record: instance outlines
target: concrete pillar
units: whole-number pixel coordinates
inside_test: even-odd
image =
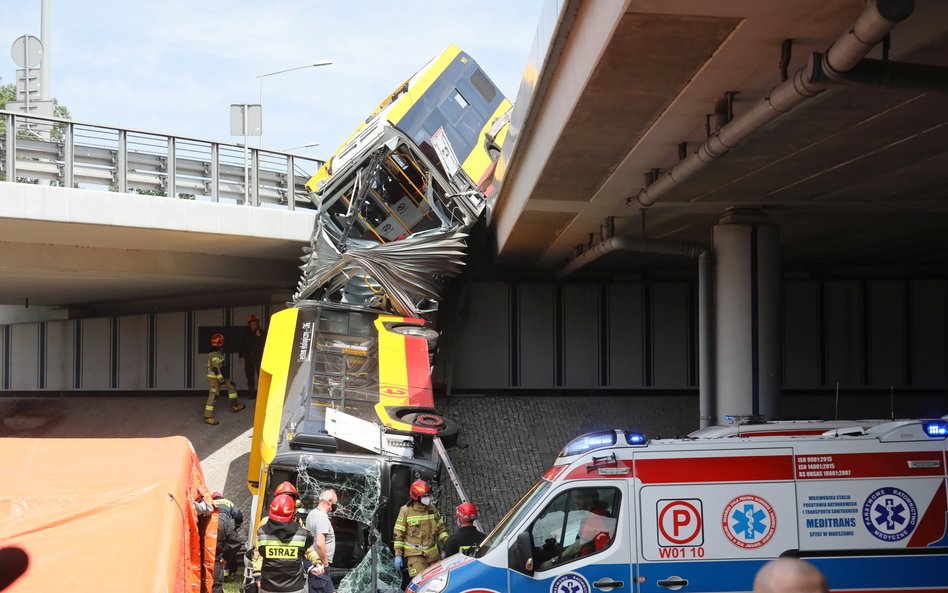
[[[780,265],[778,228],[767,223],[767,217],[755,211],[732,210],[713,228],[713,245],[715,264],[715,319],[716,341],[715,371],[716,421],[723,424],[727,415],[763,415],[768,419],[777,418],[781,379],[780,318]]]

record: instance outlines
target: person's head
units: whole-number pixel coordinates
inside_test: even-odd
[[[257,328],[259,324],[259,320],[257,316],[255,314],[251,314],[248,318],[247,322],[249,327],[252,329],[256,329]]]
[[[270,520],[284,523],[292,521],[296,510],[296,503],[294,499],[287,494],[281,494],[274,497],[269,506],[268,515]]]
[[[458,527],[472,525],[477,517],[477,508],[472,502],[463,502],[456,508],[456,515]]]
[[[594,489],[581,489],[576,492],[576,506],[583,510],[591,510],[596,507],[597,503],[599,502],[598,497],[598,492]]]
[[[318,505],[324,512],[336,512],[338,505],[338,497],[334,489],[327,489],[322,491],[319,497]]]
[[[753,593],[828,593],[829,589],[822,573],[813,565],[800,559],[789,557],[782,557],[769,562],[762,567],[756,575],[753,584]]]
[[[430,487],[424,480],[418,479],[413,482],[410,487],[409,493],[411,500],[426,505],[430,503]]]
[[[223,498],[223,497],[221,493],[217,491],[216,491],[212,493],[211,497],[215,500]]]
[[[224,335],[221,333],[214,333],[210,339],[210,343],[212,347],[217,348],[222,348],[224,344]]]

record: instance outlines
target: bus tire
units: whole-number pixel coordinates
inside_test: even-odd
[[[437,429],[437,433],[446,449],[451,448],[457,443],[458,431],[458,426],[456,422],[450,419],[444,417],[432,410],[407,408],[402,410],[405,414],[398,416],[401,421],[411,424],[414,426]]]

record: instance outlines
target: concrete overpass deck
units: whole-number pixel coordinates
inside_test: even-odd
[[[131,308],[148,311],[147,302],[166,309],[176,303],[194,307],[204,304],[222,306],[241,302],[267,300],[273,292],[292,289],[298,277],[297,261],[301,246],[309,242],[315,219],[313,211],[292,211],[94,190],[53,187],[19,183],[0,183],[0,303],[45,307],[91,308],[86,313],[115,314]]]

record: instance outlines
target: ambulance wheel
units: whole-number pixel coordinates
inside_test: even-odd
[[[453,421],[435,413],[422,410],[424,411],[416,411],[406,414],[400,418],[402,421],[416,426],[436,429],[443,444],[446,448],[451,448],[457,443],[458,429],[457,424]]]

